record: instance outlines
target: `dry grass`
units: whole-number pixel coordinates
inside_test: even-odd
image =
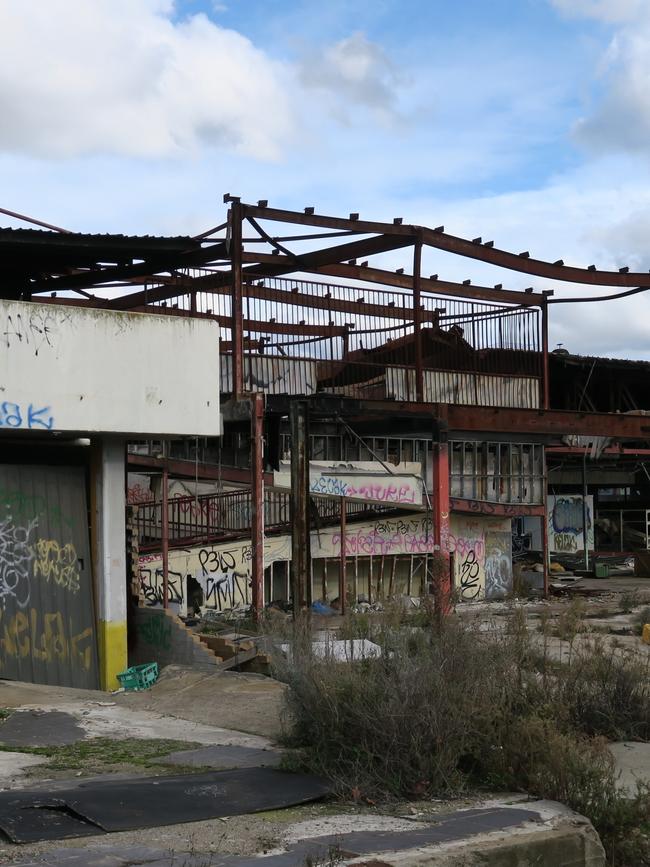
[[[633,865],[647,863],[650,794],[645,789],[629,799],[617,787],[614,766],[604,738],[650,739],[650,696],[648,663],[634,654],[624,654],[600,644],[571,653],[569,664],[559,664],[530,640],[522,610],[515,609],[505,629],[489,629],[447,618],[442,623],[424,608],[411,620],[395,609],[357,623],[350,617],[343,630],[346,637],[367,636],[382,648],[382,656],[343,664],[313,656],[309,624],[303,621],[291,629],[292,659],[276,659],[277,674],[288,683],[286,742],[295,749],[299,766],[332,779],[341,795],[372,799],[452,796],[482,788],[518,789],[540,797],[557,799],[590,818],[605,843],[612,864]],[[579,604],[567,612],[561,632],[571,642],[581,629],[582,615]]]

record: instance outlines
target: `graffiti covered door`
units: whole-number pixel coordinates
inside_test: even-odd
[[[84,688],[98,688],[98,670],[84,469],[80,467],[64,467],[0,465],[0,677],[11,679]]]

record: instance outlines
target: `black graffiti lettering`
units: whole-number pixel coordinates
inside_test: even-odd
[[[235,568],[235,558],[230,551],[220,551],[205,549],[199,550],[199,562],[201,566],[203,578],[209,576],[210,574],[226,572]]]
[[[477,598],[480,592],[479,576],[480,574],[480,565],[478,561],[474,550],[470,549],[466,554],[460,569],[460,586],[462,599],[471,601]]]

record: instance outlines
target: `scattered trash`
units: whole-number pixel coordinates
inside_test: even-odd
[[[123,688],[128,691],[137,691],[150,688],[158,678],[158,666],[156,662],[147,664],[129,667],[126,671],[117,675],[117,678]]]

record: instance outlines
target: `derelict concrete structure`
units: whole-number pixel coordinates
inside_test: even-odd
[[[649,370],[624,364],[622,375],[603,375],[600,366],[548,352],[548,320],[556,300],[552,293],[449,281],[422,273],[423,250],[431,248],[493,266],[547,281],[615,288],[616,296],[647,290],[648,275],[579,268],[500,250],[490,241],[461,239],[436,228],[408,225],[399,217],[387,223],[271,208],[225,196],[229,208],[223,224],[194,238],[132,238],[23,230],[0,231],[5,263],[1,295],[40,315],[61,310],[80,318],[127,312],[152,323],[123,379],[110,375],[111,353],[122,358],[117,337],[99,371],[62,397],[75,434],[105,441],[95,460],[94,506],[107,515],[105,535],[95,541],[96,572],[108,577],[98,586],[99,622],[123,624],[131,577],[139,604],[188,614],[194,605],[217,612],[291,599],[297,607],[319,597],[344,607],[365,598],[436,593],[443,607],[452,591],[465,600],[496,597],[512,591],[513,526],[539,550],[545,588],[550,551],[581,556],[595,550],[595,512],[605,490],[638,487],[644,456],[650,454],[650,428],[642,401]],[[102,410],[97,419],[72,394],[88,394],[94,376],[115,399],[129,386],[130,370],[149,376],[135,405]],[[56,427],[43,428],[40,404],[21,392],[30,431],[8,423],[0,427],[1,437],[55,436]],[[125,493],[119,452],[126,441],[132,546],[124,556],[123,519],[111,524]],[[371,257],[400,250],[405,267],[391,272]],[[635,529],[621,517],[613,532],[625,553]],[[29,376],[36,390],[47,385],[51,370]],[[211,402],[210,424],[191,414]],[[178,329],[178,337],[162,339],[152,331],[156,329]],[[191,331],[208,327],[206,342],[192,340]],[[100,636],[100,662],[114,641]],[[574,301],[596,301],[576,291]],[[638,508],[650,511],[650,493]]]

